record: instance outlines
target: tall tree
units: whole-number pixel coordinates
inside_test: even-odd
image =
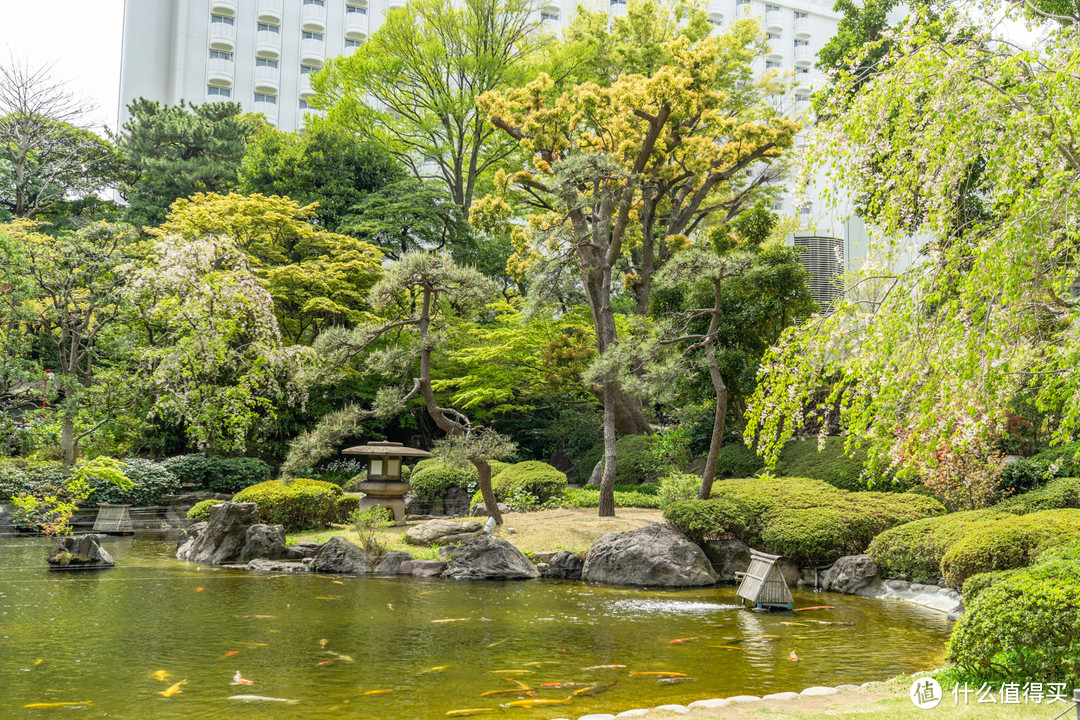
[[[487,91],[521,84],[528,61],[543,44],[536,4],[533,0],[409,0],[404,7],[390,12],[378,30],[352,55],[331,59],[312,81],[318,93],[315,105],[328,111],[328,120],[392,150],[418,179],[440,181],[463,212],[469,211],[480,179],[490,174],[514,148],[514,143],[495,131],[476,108],[475,97]]]
[[[30,217],[66,198],[91,195],[114,181],[118,169],[116,152],[109,142],[89,131],[81,122],[92,108],[79,100],[62,84],[50,79],[48,66],[33,69],[15,62],[0,65],[0,206],[16,217]]]
[[[155,226],[163,221],[171,204],[179,198],[185,198],[199,192],[223,192],[235,186],[246,147],[245,139],[249,131],[242,119],[240,104],[231,102],[214,102],[197,105],[184,102],[172,107],[141,98],[128,105],[130,117],[115,140],[122,155],[126,171],[119,190],[129,205],[127,217],[133,224]]]
[[[518,142],[530,166],[499,178],[504,190],[514,185],[534,210],[528,227],[517,230],[521,252],[560,257],[577,262],[593,320],[600,357],[613,355],[619,343],[613,304],[617,278],[614,271],[631,245],[678,248],[711,216],[725,217],[743,202],[754,185],[753,170],[765,171],[791,145],[797,125],[775,112],[762,98],[772,81],[750,82],[750,63],[761,48],[758,30],[753,22],[739,22],[725,35],[696,42],[684,35],[662,45],[673,60],[651,76],[626,74],[606,87],[584,82],[560,93],[546,74],[522,88],[485,94],[478,100],[493,124]],[[599,373],[604,409],[605,463],[599,510],[601,515],[614,515],[616,414],[624,394],[619,367],[610,363]],[[625,278],[627,286],[651,280],[656,268],[643,268],[640,275]],[[638,409],[624,405],[632,424],[649,425]]]

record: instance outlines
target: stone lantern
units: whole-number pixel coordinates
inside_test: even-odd
[[[342,450],[343,454],[360,455],[367,457],[368,464],[366,481],[358,484],[357,490],[365,494],[358,507],[362,510],[374,507],[384,507],[392,512],[395,524],[404,525],[406,515],[404,497],[410,487],[409,482],[403,482],[401,478],[402,460],[407,457],[427,458],[430,453],[422,450],[406,447],[399,442],[374,441],[367,444]]]

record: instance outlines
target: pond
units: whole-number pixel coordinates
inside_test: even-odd
[[[140,536],[104,540],[118,566],[105,572],[49,572],[43,560],[54,543],[38,538],[0,538],[0,718],[28,718],[65,716],[157,719],[249,717],[292,719],[371,718],[398,720],[445,717],[448,711],[473,708],[495,709],[481,716],[538,720],[736,695],[798,690],[809,686],[860,683],[939,666],[950,625],[942,614],[907,604],[808,591],[795,593],[796,607],[833,605],[836,609],[760,615],[740,608],[733,587],[658,592],[550,580],[466,583],[441,579],[367,578],[313,574],[260,574],[184,563],[175,559],[175,543],[164,537]],[[516,680],[538,690],[534,700],[571,700],[567,705],[498,708],[520,695],[482,696],[484,692],[514,690]],[[572,688],[544,688],[543,683],[617,683],[601,694],[572,696]],[[92,702],[86,710],[24,707],[36,703],[79,703]],[[292,704],[267,701],[244,707],[236,694],[296,701]],[[664,676],[633,673],[685,674],[681,682],[659,683]],[[160,693],[184,680],[179,693],[166,697]],[[237,673],[253,685],[231,685]],[[823,625],[811,620],[855,624]]]

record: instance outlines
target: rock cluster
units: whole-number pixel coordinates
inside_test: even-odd
[[[213,565],[235,562],[247,562],[256,558],[272,560],[283,559],[286,554],[284,529],[279,525],[273,526],[257,523],[258,509],[255,503],[226,502],[210,507],[211,518],[195,537],[181,545],[177,552],[178,559]]]
[[[58,548],[47,559],[48,564],[54,569],[94,569],[111,567],[115,564],[111,554],[102,548],[98,540],[100,536],[91,534],[61,538]]]
[[[582,569],[583,581],[621,585],[675,587],[686,587],[712,585],[717,581],[716,573],[702,549],[670,525],[653,524],[632,531],[608,533],[593,544],[588,553]]]

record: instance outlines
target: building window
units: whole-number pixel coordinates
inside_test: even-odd
[[[256,103],[261,102],[272,104],[277,104],[277,96],[272,94],[268,94],[256,92],[254,94],[254,100]]]
[[[627,0],[610,0],[610,6],[614,7],[615,6],[624,6],[627,4]]]
[[[207,96],[214,97],[231,98],[231,91],[229,88],[225,88],[214,86],[208,86],[207,91]]]
[[[750,5],[750,0],[736,0],[736,5],[737,7],[741,7]]]
[[[367,7],[346,6],[346,14],[352,14],[367,15]]]
[[[809,75],[810,71],[809,68],[796,68],[796,73],[799,75]]]
[[[303,110],[303,109],[307,109],[311,107],[310,106],[306,100],[300,98],[299,103],[299,108]]]
[[[796,39],[794,42],[795,47],[809,47],[810,43],[806,40],[800,40]]]
[[[809,17],[808,12],[794,11],[794,19],[805,19]]]
[[[769,40],[778,40],[781,38],[780,34],[772,33],[767,33],[767,36]]]
[[[209,59],[218,59],[223,60],[230,61],[234,58],[231,52],[215,50],[209,50]]]
[[[307,75],[317,73],[320,69],[319,67],[304,65],[300,65],[300,71],[301,75]]]
[[[312,5],[316,6],[325,7],[325,0],[303,0],[303,5]]]
[[[718,17],[714,17],[710,16],[708,19],[709,23],[716,27],[723,27],[723,19]]]
[[[323,33],[304,31],[303,30],[302,35],[302,39],[309,39],[321,41],[324,39]]]
[[[780,11],[780,7],[775,5],[767,4],[765,8],[766,12],[778,12]]]
[[[256,67],[261,67],[278,68],[279,64],[277,60],[272,59],[260,58],[256,58]]]
[[[780,68],[781,62],[777,61],[770,60],[766,62],[766,69],[776,69]]]
[[[362,45],[362,41],[353,39],[346,38],[345,40],[344,47],[349,48],[357,48]],[[307,71],[310,72],[317,71],[317,68],[312,68]]]
[[[259,22],[257,26],[257,31],[263,31],[275,33],[280,33],[280,29],[279,26],[266,23]]]
[[[234,26],[234,17],[211,14],[211,24],[221,24],[230,26]]]
[[[541,11],[540,17],[542,21],[546,21],[559,22],[559,15],[557,12],[545,11]]]

